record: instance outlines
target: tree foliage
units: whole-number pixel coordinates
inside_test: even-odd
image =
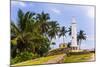
[[[20,9],[19,8],[18,15],[17,23],[14,23],[14,21],[11,21],[11,54],[12,58],[16,57],[19,54],[26,51],[31,52],[35,53],[33,54],[39,54],[37,55],[43,56],[50,48],[52,38],[55,38],[58,32],[59,24],[58,25],[57,21],[54,21],[50,20],[50,17],[48,13],[40,12],[42,13],[37,13],[31,12],[29,11],[25,13]]]

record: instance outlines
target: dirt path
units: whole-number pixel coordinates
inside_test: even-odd
[[[57,56],[57,57],[46,62],[43,64],[50,64],[59,63],[62,59],[63,61],[64,56],[66,56],[66,54],[61,54],[63,55]]]

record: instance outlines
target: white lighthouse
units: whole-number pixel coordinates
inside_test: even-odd
[[[76,21],[75,17],[73,17],[71,23],[72,23],[71,26],[71,35],[72,39],[71,43],[71,47],[73,50],[77,50],[78,49],[77,40],[77,27],[76,29],[77,25],[76,27]]]

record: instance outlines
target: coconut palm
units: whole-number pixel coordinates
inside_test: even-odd
[[[56,39],[57,36],[59,31],[59,23],[58,25],[57,21],[50,21],[48,22],[49,26],[49,29],[47,33],[50,41],[50,44],[54,46],[56,43],[52,41],[54,40],[52,39]]]
[[[35,13],[29,12],[29,11],[25,13],[20,9],[19,8],[18,15],[18,19],[17,24],[19,25],[17,25],[20,29],[20,31],[31,31],[32,30],[31,27],[33,26],[30,26],[34,24],[31,24],[35,21],[34,20]],[[29,28],[29,29],[28,30],[28,28]]]
[[[16,45],[16,47],[20,50],[18,51],[23,51],[29,49],[28,47],[30,46],[30,47],[33,45],[29,45],[27,44],[34,42],[32,41],[33,35],[31,32],[33,32],[33,29],[32,29],[34,22],[34,18],[32,17],[36,14],[34,13],[29,12],[23,13],[23,11],[19,9],[18,14],[18,22],[16,24],[13,22],[11,22],[11,35],[12,39],[11,40],[11,44]]]
[[[40,33],[34,30],[38,27],[35,26],[36,24],[34,17],[35,13],[29,12],[23,13],[22,9],[21,11],[20,9],[18,12],[18,21],[16,25],[14,22],[11,22],[11,35],[12,39],[11,40],[11,44],[15,45],[16,47],[15,49],[14,47],[15,53],[17,50],[17,54],[19,51],[19,53],[28,50],[26,51],[31,51],[35,52],[35,48],[37,47],[40,48],[42,44],[43,43],[45,43],[42,41],[46,39],[41,35],[40,34]],[[13,50],[13,47],[12,48]]]
[[[63,36],[63,43],[65,43],[64,38],[65,36],[66,38],[66,35],[67,31],[65,26],[62,26],[60,30],[60,32],[59,37]]]
[[[68,35],[71,36],[71,25],[68,29]]]
[[[52,39],[55,38],[58,33],[59,27],[59,23],[58,25],[57,21],[50,21],[50,17],[48,13],[46,13],[42,12],[41,14],[37,14],[36,18],[38,23],[39,31],[41,31],[41,34],[44,33],[42,34],[46,36],[44,37],[48,37],[50,41],[50,42],[53,46],[52,42]]]
[[[86,40],[86,35],[83,30],[82,31],[81,29],[77,35],[77,40],[79,47],[80,50],[82,40]]]
[[[56,22],[58,21],[50,21],[49,23],[49,27],[50,27],[48,31],[48,35],[50,38],[51,41],[54,37],[54,40],[58,34],[59,30],[59,28],[60,28],[58,23]]]
[[[12,54],[15,53],[15,54],[25,51],[30,51],[34,53],[40,54],[41,57],[44,53],[46,53],[50,48],[50,43],[49,36],[42,35],[44,34],[48,35],[48,31],[52,31],[54,27],[52,27],[54,26],[48,23],[51,22],[51,23],[53,22],[49,21],[50,17],[49,19],[49,14],[42,12],[41,14],[37,14],[30,12],[29,11],[25,13],[21,10],[19,8],[18,15],[18,19],[17,23],[11,22],[11,44]]]
[[[37,14],[36,19],[37,20],[40,32],[46,35],[47,32],[49,28],[48,21],[50,18],[49,14],[47,13],[41,12],[43,13]]]

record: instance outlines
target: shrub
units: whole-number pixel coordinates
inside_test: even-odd
[[[20,59],[22,58],[17,56],[16,56],[16,57],[11,59],[11,64],[14,64],[22,61]]]
[[[28,60],[37,58],[38,57],[40,56],[38,54],[34,54],[31,52],[25,51],[27,52],[22,52],[16,56],[16,57],[11,60],[11,64],[19,63],[20,62]]]

